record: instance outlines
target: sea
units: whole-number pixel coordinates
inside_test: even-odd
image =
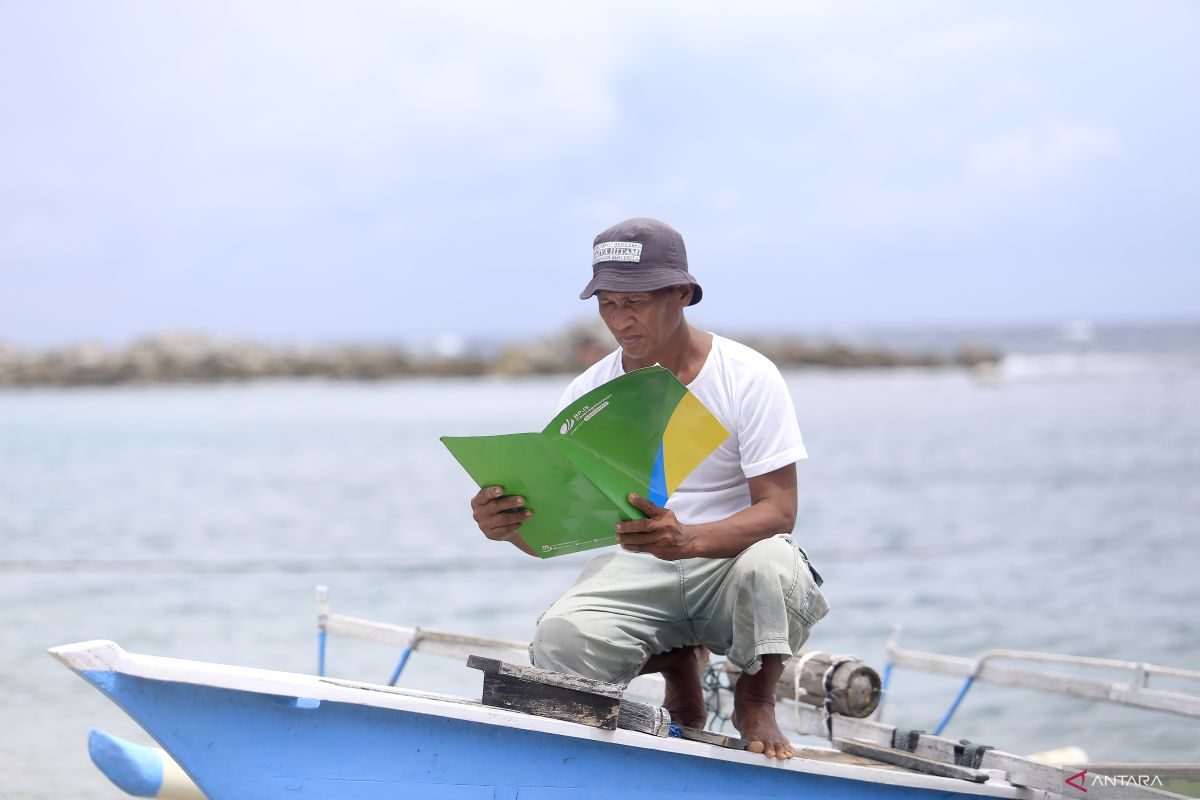
[[[527,641],[537,617],[573,580],[587,555],[539,561],[482,538],[467,506],[475,487],[437,440],[439,436],[540,430],[549,420],[567,377],[417,379],[370,383],[308,381],[0,391],[0,798],[124,798],[89,762],[85,746],[90,726],[145,744],[150,738],[104,697],[45,654],[49,646],[94,639],[112,639],[128,651],[300,672],[316,670],[315,586],[326,585],[334,612],[410,625]],[[974,339],[1008,353],[997,369],[786,370],[810,457],[799,465],[798,537],[823,575],[831,612],[814,630],[808,648],[855,655],[882,671],[890,635],[904,648],[972,658],[991,649],[1035,650],[1200,669],[1200,324],[981,332]],[[1077,745],[1094,761],[1200,761],[1200,720],[990,684],[976,684],[945,732],[1019,754]],[[938,725],[961,680],[897,668],[885,695],[883,721],[929,731]],[[391,647],[332,637],[327,657],[331,675],[385,682],[399,654]],[[403,685],[472,696],[479,691],[478,672],[418,655],[404,672]],[[908,346],[952,349],[953,331],[909,332]],[[1153,680],[1150,687],[1197,693],[1200,682]],[[1130,680],[1118,670],[1095,677]]]

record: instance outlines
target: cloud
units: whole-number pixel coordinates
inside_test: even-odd
[[[999,255],[1021,230],[1097,242],[1086,226],[1101,211],[1126,222],[1103,231],[1136,242],[1137,214],[1151,220],[1171,253],[1187,251],[1181,208],[1194,185],[1196,114],[1184,103],[1163,103],[1196,59],[1183,45],[1147,54],[1157,32],[1187,25],[1155,16],[1137,47],[1121,38],[1133,13],[1105,7],[1085,19],[1032,2],[985,8],[948,2],[635,2],[521,3],[265,0],[251,4],[121,3],[77,6],[66,22],[34,4],[0,5],[0,100],[13,124],[0,128],[0,275],[35,284],[91,273],[113,279],[99,305],[145,296],[144,306],[110,314],[113,329],[133,326],[148,307],[167,318],[188,311],[198,326],[235,293],[248,308],[276,303],[278,326],[306,330],[320,310],[330,331],[354,325],[390,333],[404,326],[431,327],[426,307],[398,317],[383,301],[399,285],[441,289],[441,263],[506,270],[511,279],[497,302],[529,302],[526,293],[555,281],[573,286],[562,267],[599,227],[632,213],[661,216],[687,231],[690,245],[749,263],[773,265],[792,247],[840,263],[918,252],[987,242]],[[454,312],[486,326],[492,301],[459,292]],[[24,313],[10,284],[0,288],[0,319]],[[537,255],[517,256],[491,242],[537,240]],[[224,310],[214,326],[243,313]]]
[[[1110,128],[1069,121],[1048,121],[1040,124],[990,137],[977,142],[971,147],[968,156],[968,169],[972,176],[983,181],[1034,189],[1084,171],[1093,164],[1119,156],[1122,150],[1121,138],[1118,132]]]

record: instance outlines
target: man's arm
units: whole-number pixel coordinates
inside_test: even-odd
[[[660,507],[637,495],[630,495],[630,502],[648,515],[646,519],[620,522],[616,527],[618,542],[625,550],[648,553],[664,560],[698,557],[718,558],[736,556],[756,542],[776,534],[789,532],[794,528],[797,506],[797,488],[796,467],[793,463],[765,474],[748,479],[751,501],[750,506],[723,520],[695,525],[686,525],[678,521],[673,511]]]

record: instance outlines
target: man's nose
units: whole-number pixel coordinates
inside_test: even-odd
[[[632,326],[635,321],[634,315],[628,309],[618,309],[613,317],[614,327],[620,330],[625,330]]]

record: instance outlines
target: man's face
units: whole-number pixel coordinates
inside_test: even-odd
[[[604,291],[597,291],[600,316],[627,356],[636,359],[645,359],[655,354],[670,335],[677,331],[683,320],[682,311],[690,298],[686,287],[668,287],[657,291],[632,293]]]

